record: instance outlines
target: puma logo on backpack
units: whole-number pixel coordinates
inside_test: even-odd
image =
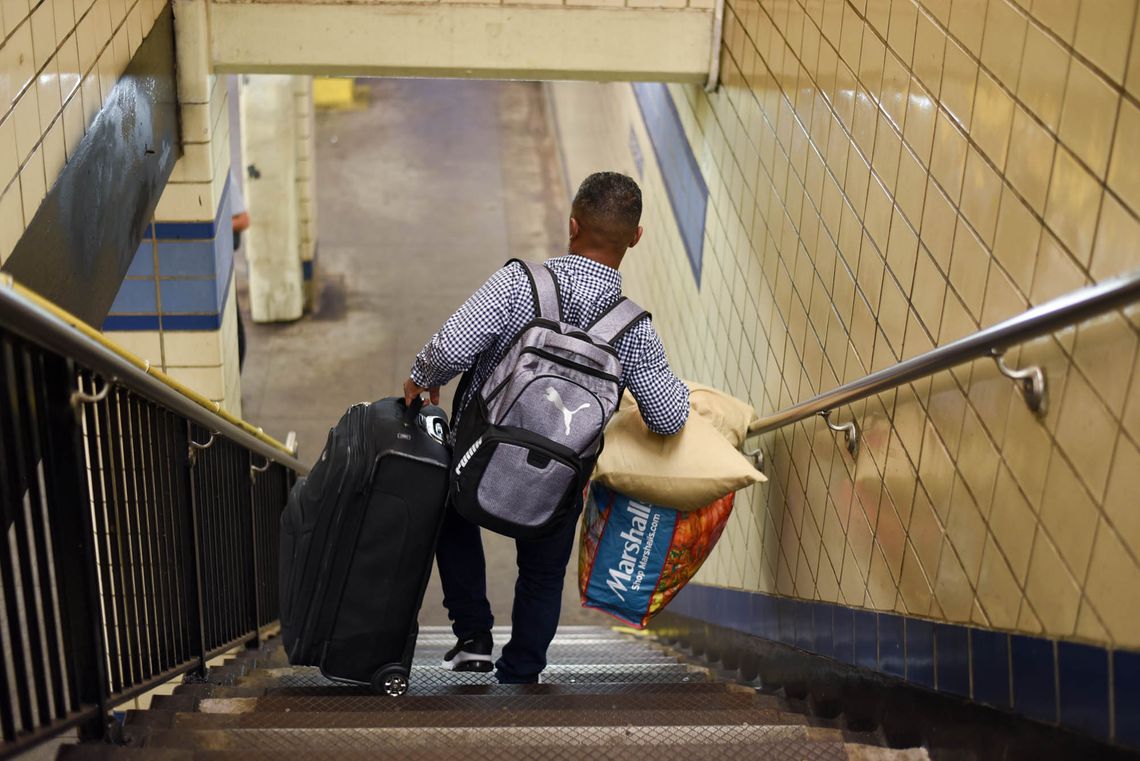
[[[604,428],[619,405],[622,367],[612,344],[648,313],[623,297],[585,329],[564,323],[555,275],[543,265],[519,261],[529,277],[537,315],[522,328],[464,412],[456,436],[455,451],[464,453],[452,473],[452,500],[459,513],[472,522],[515,538],[538,538],[554,532],[570,514],[593,469],[602,446]]]
[[[570,437],[572,419],[574,415],[590,406],[588,403],[584,403],[574,410],[570,410],[566,408],[557,390],[552,387],[548,387],[546,393],[546,398],[554,405],[561,410],[565,421],[566,435]]]

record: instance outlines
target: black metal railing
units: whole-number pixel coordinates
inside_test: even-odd
[[[104,735],[110,708],[182,674],[204,671],[208,659],[242,644],[255,645],[278,616],[277,557],[279,515],[301,466],[288,452],[184,396],[54,315],[0,286],[0,503],[4,530],[0,550],[0,757],[25,749],[76,725],[87,737]]]

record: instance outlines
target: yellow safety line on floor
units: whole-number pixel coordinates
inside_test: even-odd
[[[222,409],[220,404],[209,399],[152,366],[150,362],[135,355],[109,339],[100,332],[79,318],[31,290],[17,283],[11,275],[3,274],[0,278],[0,285],[46,311],[150,376],[212,413],[261,441],[291,456],[295,455],[285,444],[270,436],[259,427],[254,426]]]

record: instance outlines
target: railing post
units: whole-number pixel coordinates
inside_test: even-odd
[[[193,573],[188,575],[190,622],[190,650],[197,655],[199,663],[194,675],[201,679],[205,677],[207,666],[207,643],[203,585],[201,528],[200,523],[200,496],[196,481],[196,470],[199,451],[195,449],[194,424],[190,421],[186,421],[187,446],[180,454],[185,460],[188,489],[189,522],[183,524],[188,528],[183,537],[183,545],[188,557],[192,558]]]
[[[258,563],[259,559],[257,523],[257,506],[256,491],[258,473],[268,469],[269,462],[260,470],[253,465],[253,454],[244,449],[246,469],[249,479],[249,487],[245,492],[247,500],[246,508],[243,512],[247,518],[247,535],[249,542],[248,565],[250,601],[249,606],[250,622],[254,637],[246,643],[249,649],[259,648],[262,643],[260,624]]]
[[[47,444],[44,456],[45,481],[49,486],[49,518],[65,643],[65,652],[70,661],[72,700],[76,708],[94,707],[97,715],[80,727],[81,737],[99,739],[106,737],[109,687],[107,681],[103,615],[98,584],[99,570],[97,565],[84,442],[79,417],[80,411],[73,402],[78,374],[74,362],[48,354],[43,359],[47,428]]]

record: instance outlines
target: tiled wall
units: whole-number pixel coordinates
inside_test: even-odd
[[[240,415],[240,374],[237,345],[237,310],[234,289],[229,170],[230,164],[228,93],[224,77],[215,77],[186,63],[189,57],[180,46],[179,92],[184,150],[160,199],[155,219],[139,249],[103,328],[110,338],[234,414]]]
[[[694,280],[632,90],[628,85],[554,84],[551,88],[570,183],[597,169],[616,167],[638,176],[629,130],[643,155],[647,235],[625,264],[627,290],[653,310],[674,364],[684,376],[723,387],[769,413],[989,325],[1071,290],[1140,267],[1140,49],[1136,0],[728,0],[720,91],[669,87],[710,191],[700,288]],[[856,461],[818,419],[763,437],[771,481],[744,498],[699,580],[707,584],[1111,647],[1140,649],[1140,401],[1139,310],[1083,324],[1009,353],[1009,364],[1042,363],[1050,381],[1050,411],[1038,420],[989,361],[982,360],[835,412],[840,421],[857,417],[864,432]]]
[[[164,0],[7,0],[2,7],[3,40],[0,50],[0,265],[7,258],[117,81],[165,5]]]
[[[849,606],[694,584],[679,592],[668,611],[778,642],[846,664],[873,670],[921,687],[1004,710],[1012,710],[1038,721],[1065,726],[1101,739],[1140,748],[1140,661],[1140,652],[1108,649],[1093,645],[933,621],[893,613],[854,609]]]

